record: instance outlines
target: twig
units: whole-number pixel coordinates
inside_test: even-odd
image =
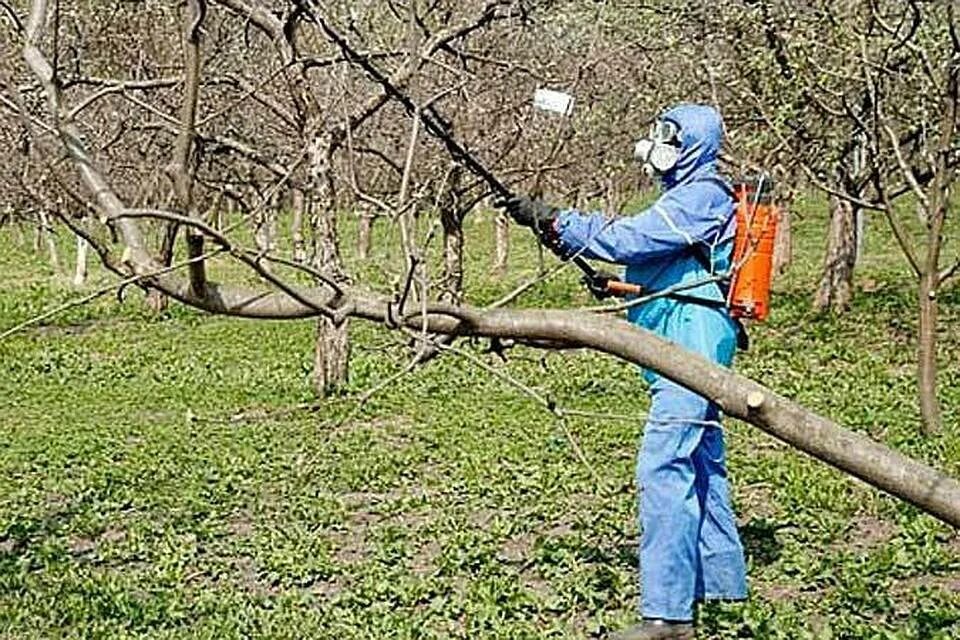
[[[285,73],[287,66],[281,66],[268,75],[258,84],[248,86],[241,95],[221,108],[211,113],[196,122],[196,127],[199,128],[227,113],[246,100],[251,97],[267,107],[290,126],[296,128],[297,124],[293,117],[284,111],[280,106],[267,101],[259,95],[267,85],[279,75]]]
[[[882,211],[886,210],[886,205],[865,200],[854,196],[839,189],[834,188],[822,181],[806,162],[800,162],[799,166],[813,184],[823,191],[856,205],[864,209]],[[768,115],[758,97],[751,92],[746,92],[746,96],[753,100],[761,118],[782,144],[799,158],[801,156],[786,138]],[[740,97],[744,97],[743,92]]]
[[[394,211],[386,202],[368,194],[360,188],[356,173],[352,127],[348,123],[345,127],[346,135],[347,157],[347,170],[351,187],[355,195],[361,200],[375,206],[383,211],[388,217],[393,217]]]
[[[429,341],[435,348],[453,353],[468,360],[477,366],[521,391],[533,399],[555,417],[558,425],[560,427],[576,456],[587,470],[596,486],[600,485],[599,475],[587,457],[578,440],[569,428],[565,416],[574,414],[557,408],[555,402],[543,396],[519,380],[507,374],[492,367],[482,360],[469,352],[434,340]],[[415,340],[421,341],[425,338],[419,334],[407,331]]]
[[[34,125],[44,129],[47,133],[55,135],[57,134],[56,129],[35,116],[24,113],[20,107],[5,96],[0,93],[0,105],[15,115],[20,115],[21,117],[29,119]],[[8,84],[8,86],[13,86]]]
[[[0,333],[0,341],[1,341],[20,331],[73,308],[81,306],[107,294],[145,279],[172,272],[188,266],[195,261],[206,259],[224,251],[223,249],[219,249],[206,255],[190,259],[165,268],[146,273],[134,275],[116,282],[76,299],[67,302],[22,322]]]
[[[321,306],[305,297],[295,289],[264,269],[259,261],[267,256],[259,252],[235,247],[227,237],[199,219],[170,212],[152,209],[124,209],[114,217],[119,220],[126,218],[150,218],[167,220],[192,227],[210,237],[228,253],[250,267],[268,283],[272,284],[298,302],[336,321],[344,311]],[[342,298],[342,290],[330,277],[322,276],[321,281],[335,291]],[[289,263],[289,265],[315,275],[319,273],[303,265]]]
[[[581,249],[567,259],[561,262],[557,265],[518,287],[506,295],[486,307],[485,310],[491,310],[502,307],[513,302],[534,286],[550,279],[564,270],[571,268],[574,258],[581,257],[584,253],[591,242],[601,233],[607,229],[617,218],[609,218],[592,236],[588,238]]]
[[[413,371],[428,352],[422,348],[415,355],[402,369],[396,372],[373,387],[364,392],[351,411],[335,424],[335,428],[339,428],[357,416],[374,396],[401,378]]]
[[[627,422],[635,424],[646,419],[647,413],[639,413],[635,415],[605,413],[563,408],[557,407],[556,412],[564,416],[569,416],[605,420],[611,420]]]
[[[958,258],[955,263],[951,266],[945,269],[939,274],[938,279],[939,283],[942,284],[951,278],[959,272],[960,272],[960,258]]]
[[[895,213],[889,203],[889,197],[880,181],[879,174],[875,178],[875,189],[885,205],[883,211],[897,243],[916,277],[921,277],[922,273],[919,261],[913,249],[910,245],[907,239],[907,235]]]
[[[898,164],[905,178],[925,211],[929,211],[930,205],[927,195],[920,186],[912,169],[907,163],[903,155],[899,141],[895,133],[890,126],[884,123],[883,128],[890,140]]]
[[[315,278],[332,289],[335,294],[342,297],[345,293],[340,285],[328,275],[301,262],[258,252],[249,251],[249,253],[254,254],[260,259],[299,270]]]
[[[4,8],[4,13],[6,14],[13,24],[15,29],[18,33],[22,33],[24,31],[24,27],[19,17],[16,12],[10,4],[4,0],[0,0],[0,7]]]
[[[80,102],[69,111],[66,117],[70,120],[74,120],[83,111],[99,99],[111,94],[124,92],[130,90],[145,90],[165,88],[173,86],[182,82],[182,78],[161,78],[152,80],[141,80],[119,81],[107,85],[92,93]]]

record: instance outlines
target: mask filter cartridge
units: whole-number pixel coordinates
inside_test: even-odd
[[[680,158],[680,146],[679,127],[671,121],[657,121],[652,125],[649,136],[638,141],[635,146],[634,156],[637,161],[641,162],[645,171],[652,175],[665,173],[674,167]]]

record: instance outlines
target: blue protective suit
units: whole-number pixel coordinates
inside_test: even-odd
[[[648,370],[643,374],[650,383],[651,407],[637,464],[641,528],[641,610],[643,617],[691,621],[694,601],[705,599],[742,599],[747,597],[744,556],[729,498],[724,442],[718,409],[713,403]],[[676,166],[660,178],[665,191],[653,205],[638,215],[611,220],[598,213],[587,214],[572,210],[560,212],[555,225],[562,251],[581,252],[585,257],[626,265],[625,279],[653,292],[709,278],[711,268],[722,273],[730,266],[735,223],[731,193],[717,171],[717,159],[722,137],[722,122],[716,110],[709,106],[681,105],[660,116],[680,126],[681,150]],[[737,329],[724,307],[662,297],[629,310],[628,320],[725,366],[730,366],[736,349]],[[721,287],[712,281],[683,291],[686,296],[723,302]]]

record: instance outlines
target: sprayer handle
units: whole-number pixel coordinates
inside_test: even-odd
[[[628,295],[639,295],[643,293],[643,288],[639,285],[619,280],[609,280],[606,286],[607,290],[614,296],[621,297]]]

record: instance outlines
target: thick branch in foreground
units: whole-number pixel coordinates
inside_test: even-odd
[[[960,528],[960,484],[956,480],[868,438],[816,414],[744,376],[717,365],[654,334],[620,320],[580,312],[556,310],[504,310],[482,311],[466,307],[434,307],[429,310],[425,323],[430,332],[451,335],[491,337],[590,348],[653,370],[717,403],[727,415],[741,419],[807,453],[912,504],[954,526]],[[254,317],[300,317],[316,315],[312,309],[279,294],[252,294],[211,286],[202,300],[191,297],[186,286],[170,293],[184,302],[211,312]],[[419,312],[405,315],[390,307],[388,301],[366,296],[340,298],[339,307],[351,315],[386,324],[401,318],[406,326],[419,330],[425,322]],[[330,295],[314,294],[310,305],[338,306]]]

